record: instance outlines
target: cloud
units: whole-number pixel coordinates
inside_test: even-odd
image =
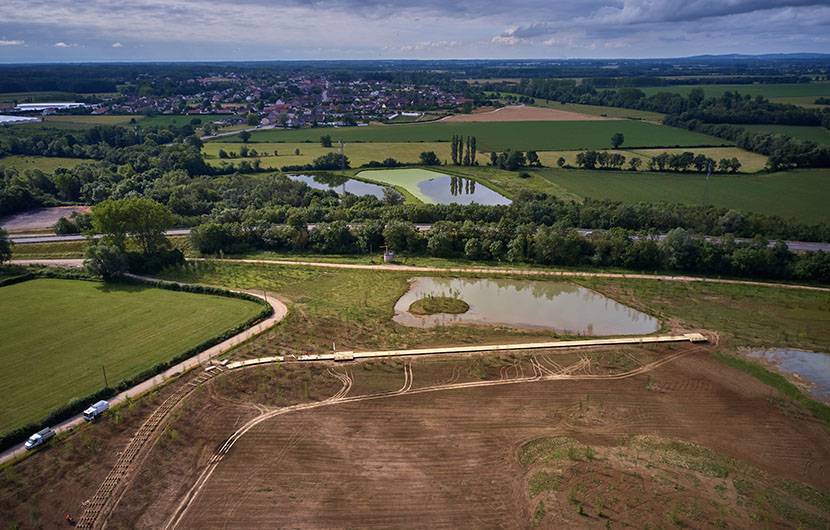
[[[116,48],[124,47],[123,46],[120,42],[116,42],[112,44],[111,47]]]
[[[445,48],[456,47],[460,45],[460,41],[421,41],[411,45],[406,45],[399,48],[400,51],[416,51],[428,49]]]
[[[621,6],[606,6],[598,9],[594,15],[586,18],[595,22],[610,24],[634,24],[660,22],[690,22],[715,17],[721,17],[791,7],[825,6],[827,1],[817,0],[624,0]]]
[[[24,45],[26,41],[20,40],[0,40],[0,46],[17,46]]]
[[[513,45],[518,44],[522,40],[518,38],[510,35],[500,35],[492,38],[491,42],[496,44]]]
[[[60,41],[62,42],[57,42],[53,44],[53,47],[60,48],[67,48],[76,47],[79,45],[75,44],[71,44],[67,43]]]

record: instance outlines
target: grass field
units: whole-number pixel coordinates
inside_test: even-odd
[[[830,222],[830,211],[826,208],[830,201],[830,188],[827,184],[830,177],[830,170],[810,169],[765,174],[745,175],[712,175],[709,190],[710,204],[746,211],[779,216],[786,219],[793,218],[801,222],[810,223]],[[533,172],[576,196],[616,200],[632,203],[641,202],[675,202],[691,204],[702,204],[706,178],[700,174],[567,170],[549,168]]]
[[[743,95],[749,95],[753,97],[760,95],[767,98],[808,97],[830,96],[830,82],[818,82],[814,83],[780,84],[738,84],[732,85],[728,84],[720,85],[681,85],[657,87],[637,87],[648,96],[661,92],[677,93],[687,96],[695,88],[703,88],[705,97],[717,97],[728,91],[732,92],[736,91]]]
[[[0,93],[0,103],[11,103],[15,101],[22,103],[32,102],[36,103],[43,102],[51,102],[74,101],[79,94],[63,92],[17,92],[15,93]],[[86,97],[115,97],[119,95],[116,91],[115,93],[82,94]]]
[[[191,120],[196,119],[201,120],[201,124],[204,124],[230,117],[230,115],[225,114],[207,114],[203,115],[160,115],[149,117],[136,117],[139,125],[146,126],[153,126],[166,127],[172,124],[179,126],[187,124],[191,124]]]
[[[94,163],[94,160],[62,157],[47,157],[33,156],[14,155],[0,158],[0,166],[16,169],[20,174],[27,169],[39,169],[46,173],[53,173],[55,169],[60,167],[65,168],[72,168],[80,164],[87,162]]]
[[[346,143],[343,150],[353,168],[373,160],[382,161],[390,156],[401,162],[412,163],[418,162],[420,153],[426,151],[434,151],[441,160],[450,158],[450,144],[446,142],[374,142],[370,143]],[[257,150],[262,166],[278,168],[287,165],[298,165],[309,164],[316,158],[332,152],[339,153],[339,144],[327,149],[320,145],[318,136],[318,142],[298,143],[279,143],[273,142],[252,144],[248,146]],[[218,167],[224,160],[238,165],[245,158],[231,159],[218,159],[218,151],[223,148],[226,152],[239,152],[240,143],[216,142],[206,142],[202,151],[208,156],[207,163]],[[300,155],[295,155],[295,149],[300,149]],[[276,149],[278,156],[272,156]],[[252,156],[248,161],[253,162]]]
[[[778,125],[760,125],[753,124],[749,125],[738,125],[752,132],[762,132],[774,134],[784,134],[799,139],[812,141],[821,144],[830,145],[830,130],[823,127]]]
[[[77,125],[81,126],[108,125],[119,125],[128,124],[134,116],[114,115],[59,115],[54,116],[48,116],[44,117],[43,125],[48,126]]]
[[[619,150],[607,149],[608,153],[619,153],[626,157],[626,167],[631,158],[639,156],[645,165],[649,159],[664,152],[675,153],[690,151],[696,154],[703,154],[717,161],[723,158],[738,158],[741,162],[742,166],[740,171],[750,173],[758,171],[764,168],[767,160],[765,156],[754,153],[735,147],[719,147],[711,148],[699,147],[697,148],[668,148],[628,150]],[[581,151],[539,151],[538,155],[543,165],[550,167],[557,167],[557,159],[562,156],[570,166],[576,166],[576,156]]]
[[[625,147],[660,147],[711,146],[730,145],[725,140],[680,129],[643,122],[626,120],[600,120],[596,121],[556,122],[432,123],[338,128],[340,129],[308,129],[254,131],[251,136],[251,142],[319,142],[320,135],[329,134],[336,140],[342,138],[347,142],[448,142],[453,135],[476,136],[478,151],[503,150],[508,148],[524,150],[565,150],[609,148],[611,135],[619,132],[625,135]],[[224,142],[242,142],[237,136],[218,139]]]
[[[0,345],[3,369],[0,373],[0,433],[42,418],[53,408],[64,405],[73,398],[87,396],[103,387],[101,365],[105,365],[110,386],[133,376],[255,316],[261,309],[258,304],[231,298],[201,295],[135,286],[114,285],[74,280],[37,279],[0,288],[0,331],[4,338]]]

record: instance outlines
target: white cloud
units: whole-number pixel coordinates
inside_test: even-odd
[[[460,41],[420,41],[413,45],[406,45],[399,48],[400,51],[413,51],[429,49],[444,48],[456,47],[460,45]]]
[[[60,48],[65,48],[76,47],[79,45],[75,44],[71,44],[60,41],[53,44],[53,47]]]
[[[0,46],[15,46],[24,45],[26,41],[20,40],[0,40]]]
[[[115,48],[119,48],[124,46],[119,42],[114,42],[111,47]]]
[[[514,45],[520,42],[519,38],[512,36],[508,36],[500,35],[492,38],[492,42],[497,44]]]

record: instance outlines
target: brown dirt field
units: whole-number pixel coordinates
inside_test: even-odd
[[[457,114],[439,121],[446,122],[507,122],[530,121],[588,121],[614,119],[609,118],[546,108],[527,106],[509,106],[491,111],[467,114]]]
[[[369,370],[361,363],[256,369],[217,378],[193,401],[158,444],[112,516],[106,528],[163,528],[220,444],[233,430],[267,406],[318,400],[336,393],[343,385],[326,370],[349,374],[355,383],[347,397],[399,390],[405,383],[404,366],[411,366],[410,392],[377,399],[337,403],[270,417],[237,439],[184,511],[177,528],[429,528],[531,527],[535,521],[543,527],[603,528],[607,522],[641,528],[647,524],[670,527],[677,521],[690,528],[708,528],[721,522],[749,528],[759,516],[774,527],[795,528],[792,516],[830,519],[830,486],[828,429],[769,387],[710,358],[714,346],[666,345],[655,347],[466,356],[375,362]],[[695,443],[740,461],[725,486],[706,471],[675,465],[636,435],[667,437]],[[548,380],[424,392],[422,387],[436,383],[495,380],[533,374],[537,370],[560,372],[570,366],[576,374],[615,375],[670,356],[673,360],[632,377],[617,379]],[[522,460],[525,445],[540,438],[564,436],[596,448],[596,458]],[[774,484],[790,484],[787,494],[765,497],[770,488],[750,486],[738,479],[755,467]],[[825,503],[819,509],[796,498],[790,483],[776,476],[813,486]],[[557,486],[530,495],[528,484],[555,473]],[[587,515],[577,514],[577,501]]]
[[[76,434],[51,442],[48,447],[38,451],[21,462],[0,472],[0,528],[50,528],[67,527],[64,517],[68,514],[78,519],[83,511],[82,503],[93,495],[118,458],[118,454],[135,431],[174,390],[191,376],[187,375],[183,380],[174,382],[156,392],[119,407],[114,408],[96,422],[84,424]]]

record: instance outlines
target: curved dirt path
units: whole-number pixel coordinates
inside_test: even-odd
[[[169,379],[180,374],[197,365],[204,363],[254,336],[268,329],[285,318],[288,313],[288,307],[281,301],[273,296],[266,296],[256,292],[236,291],[247,293],[267,301],[273,310],[272,315],[263,321],[222,342],[195,355],[173,366],[167,370],[116,395],[108,400],[111,407],[125,401],[130,396],[134,397],[149,391]],[[82,415],[78,414],[58,424],[53,429],[58,433],[72,429],[85,422]],[[26,453],[22,443],[0,453],[0,463],[4,462]],[[132,276],[136,278],[151,281],[165,281],[147,277]],[[77,267],[81,265],[69,265],[59,264],[58,266]],[[66,262],[83,261],[81,260],[56,260]]]
[[[830,287],[823,287],[783,283],[675,275],[655,275],[632,273],[613,273],[566,271],[556,271],[471,267],[467,268],[457,267],[440,268],[442,267],[383,264],[371,265],[281,260],[189,258],[189,261],[208,261],[238,263],[267,264],[362,270],[380,270],[414,272],[451,272],[471,274],[499,274],[523,276],[540,276],[554,278],[598,278],[658,280],[690,283],[701,282],[807,290],[825,292],[830,292]],[[83,264],[83,259],[36,259],[32,260],[11,260],[11,264],[27,265],[32,264],[47,265],[72,268],[80,268]]]

